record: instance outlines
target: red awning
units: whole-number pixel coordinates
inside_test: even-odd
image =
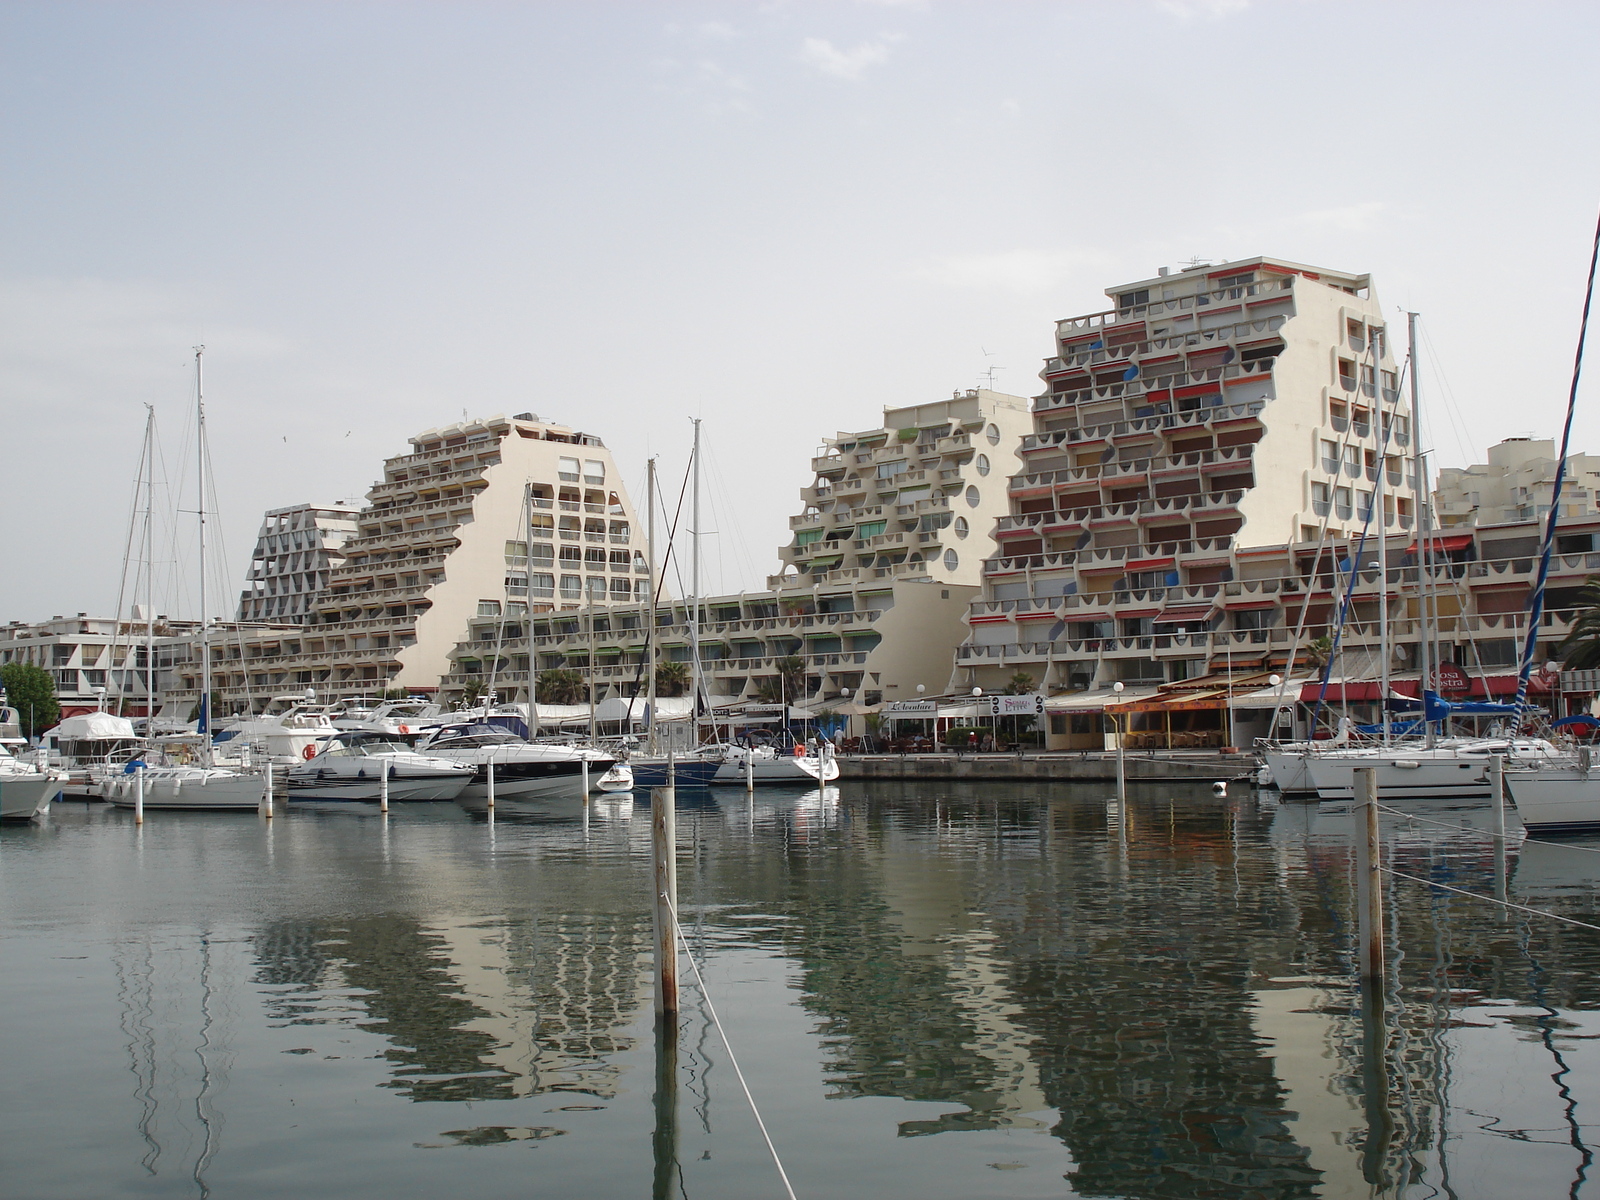
[[[1127,570],[1151,570],[1166,567],[1171,567],[1175,565],[1175,559],[1170,557],[1145,559],[1129,560],[1124,564]]]
[[[1347,683],[1329,683],[1325,698],[1329,702],[1374,701],[1379,700],[1381,686],[1378,681],[1356,681]],[[1322,684],[1316,680],[1303,684],[1299,697],[1300,703],[1315,703],[1321,693]]]
[[[1201,605],[1175,606],[1164,609],[1156,619],[1156,624],[1198,621],[1208,619],[1214,610],[1214,605],[1203,604]]]
[[[1047,611],[1033,611],[1016,614],[1016,621],[1043,620],[1052,620],[1057,619],[1058,615],[1055,611],[1045,610]]]
[[[1517,690],[1518,678],[1516,674],[1491,676],[1486,678],[1473,677],[1468,695],[1480,699],[1488,697],[1514,697]],[[1552,690],[1549,680],[1543,677],[1541,673],[1536,672],[1530,675],[1528,687],[1528,695],[1548,695]],[[1488,685],[1486,694],[1485,683]]]
[[[1466,548],[1473,543],[1473,534],[1430,537],[1429,542],[1431,550],[1437,552],[1453,552]],[[1417,553],[1419,546],[1419,541],[1413,541],[1407,548],[1406,553],[1411,554]]]
[[[1116,615],[1118,618],[1133,619],[1155,616],[1160,610],[1153,608],[1141,608],[1133,609],[1119,610]]]
[[[1224,600],[1224,607],[1231,611],[1252,610],[1261,610],[1274,608],[1278,606],[1278,601],[1269,599],[1255,599],[1251,600]]]
[[[1009,616],[1005,614],[993,614],[991,615],[978,615],[969,617],[969,622],[973,624],[982,623],[989,623],[1006,622],[1010,620]]]

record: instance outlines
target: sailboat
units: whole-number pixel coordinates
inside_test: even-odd
[[[129,786],[110,787],[108,800],[121,807],[135,807],[140,789],[132,785],[131,772],[142,771],[142,800],[144,807],[178,809],[257,809],[265,797],[266,780],[261,774],[216,766],[212,757],[209,708],[211,684],[209,626],[206,579],[207,559],[207,453],[203,383],[203,346],[195,348],[199,554],[199,580],[201,664],[197,743],[171,756],[192,760],[150,767],[141,762],[128,763]]]
[[[1549,741],[1537,738],[1438,737],[1434,728],[1455,714],[1503,717],[1514,727],[1520,715],[1519,706],[1484,703],[1452,705],[1428,688],[1434,669],[1426,599],[1432,538],[1426,500],[1419,504],[1418,541],[1422,566],[1419,576],[1419,702],[1394,697],[1389,680],[1388,565],[1387,535],[1383,532],[1383,496],[1388,420],[1373,421],[1374,434],[1385,429],[1385,442],[1378,447],[1378,474],[1370,515],[1379,521],[1377,565],[1380,600],[1380,724],[1370,730],[1380,736],[1379,744],[1352,744],[1348,725],[1341,723],[1340,740],[1297,747],[1279,746],[1268,752],[1267,762],[1274,779],[1286,791],[1313,791],[1323,801],[1347,801],[1353,798],[1356,769],[1374,768],[1379,798],[1388,801],[1488,797],[1491,785],[1488,767],[1493,755],[1532,765],[1556,760],[1559,752]],[[1419,495],[1427,496],[1426,462],[1422,446],[1417,351],[1416,317],[1408,313],[1410,393],[1414,443],[1413,459]],[[1420,712],[1420,736],[1394,736],[1394,713],[1408,707]],[[1357,571],[1353,567],[1347,592],[1353,591]],[[1332,667],[1331,659],[1324,669],[1324,687]]]

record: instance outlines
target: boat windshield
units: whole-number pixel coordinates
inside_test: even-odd
[[[455,748],[496,745],[520,744],[525,740],[501,727],[481,723],[468,725],[446,727],[438,732],[429,744],[433,746]]]

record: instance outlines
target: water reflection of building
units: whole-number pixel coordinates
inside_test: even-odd
[[[366,1014],[354,1024],[388,1039],[393,1087],[417,1101],[508,1099],[539,1092],[572,1091],[608,1097],[615,1089],[614,1055],[631,1043],[620,1031],[633,1020],[642,996],[637,961],[649,942],[647,915],[605,914],[528,916],[520,920],[426,924],[412,917],[387,915],[277,922],[257,934],[258,982],[284,987],[271,1001],[277,1015],[291,1023],[323,1024],[357,1004]]]

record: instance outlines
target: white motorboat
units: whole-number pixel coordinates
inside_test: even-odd
[[[85,799],[98,797],[98,778],[108,771],[120,771],[124,765],[143,750],[145,743],[137,734],[130,720],[107,712],[97,711],[69,717],[40,736],[39,757],[40,766],[56,765],[64,769],[63,794],[71,798]]]
[[[56,773],[21,762],[10,754],[4,746],[0,744],[0,820],[29,820],[46,812],[53,799],[61,793],[63,780],[60,773]]]
[[[288,706],[280,711],[236,718],[219,728],[213,740],[215,748],[226,749],[233,741],[246,745],[257,759],[285,767],[291,767],[314,756],[323,742],[338,732],[333,719],[338,706],[320,705],[285,697]]]
[[[431,701],[408,699],[381,702],[367,709],[357,708],[347,705],[344,714],[334,718],[333,723],[340,730],[365,731],[404,735],[416,734],[439,722],[441,707]]]
[[[1586,750],[1577,756],[1546,764],[1505,771],[1505,784],[1525,828],[1532,835],[1600,832],[1600,772],[1592,772]]]
[[[476,776],[463,794],[468,799],[487,798],[488,766],[493,763],[496,798],[581,797],[584,793],[583,782],[586,772],[590,791],[631,791],[633,775],[612,755],[585,745],[528,742],[505,728],[478,720],[430,728],[415,742],[419,752],[471,766]]]
[[[387,795],[393,801],[446,801],[454,799],[472,782],[475,772],[471,765],[413,751],[409,742],[401,736],[377,732],[347,731],[328,740],[314,758],[289,769],[287,790],[288,800],[378,801],[383,793],[383,776],[387,773]]]
[[[833,755],[825,750],[820,754],[784,754],[772,747],[750,747],[731,745],[724,747],[723,762],[711,780],[714,785],[745,785],[747,765],[754,785],[807,785],[830,782],[838,778],[840,769]]]
[[[1442,739],[1429,748],[1420,743],[1354,748],[1331,752],[1314,752],[1305,757],[1306,769],[1321,800],[1352,800],[1356,768],[1375,768],[1378,797],[1384,801],[1487,797],[1490,791],[1489,759],[1502,754],[1512,763],[1530,767],[1558,763],[1563,756],[1549,741],[1532,738]]]

